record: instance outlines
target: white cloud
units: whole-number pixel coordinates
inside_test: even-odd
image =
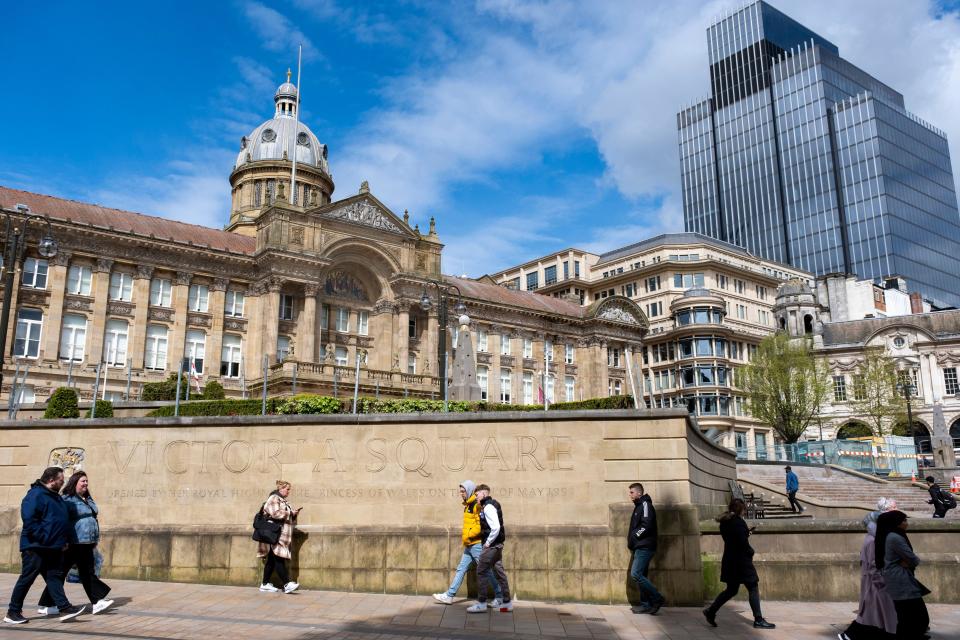
[[[323,58],[321,54],[317,51],[312,42],[299,27],[294,24],[288,17],[276,10],[260,3],[251,1],[244,4],[243,9],[246,18],[261,40],[261,45],[267,50],[280,53],[290,53],[295,55],[299,44],[303,44],[303,52],[304,58],[311,59]]]

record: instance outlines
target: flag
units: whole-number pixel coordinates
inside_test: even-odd
[[[190,359],[190,370],[189,375],[195,380],[198,394],[202,392],[200,384],[200,374],[197,373],[195,360],[192,356]]]
[[[542,385],[538,385],[538,403],[543,405],[544,401],[544,394]]]

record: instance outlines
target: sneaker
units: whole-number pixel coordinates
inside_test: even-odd
[[[709,624],[713,627],[717,627],[716,618],[716,614],[711,612],[709,609],[704,609],[702,612],[708,624]]]
[[[844,632],[840,632],[839,634],[838,632],[838,640],[851,640],[849,636]]]
[[[657,614],[661,608],[665,603],[665,598],[661,597],[658,601],[651,603],[649,610],[649,615],[657,615]]]
[[[495,598],[491,601],[490,606],[492,608],[499,608],[503,603],[502,599],[500,598]]]
[[[281,590],[270,583],[265,583],[260,585],[259,591],[264,592],[277,592]]]
[[[293,592],[297,590],[300,585],[296,582],[291,581],[284,585],[283,592],[288,594]]]
[[[486,602],[478,602],[472,605],[466,609],[467,613],[482,613],[487,612],[488,608]]]
[[[637,614],[649,614],[651,609],[649,605],[640,605],[638,606],[631,606],[632,613]]]
[[[71,606],[60,610],[60,621],[65,622],[78,616],[86,609],[86,605],[71,605]]]
[[[109,607],[113,604],[113,600],[101,599],[97,603],[93,604],[92,614],[96,614],[103,611]]]
[[[39,607],[37,611],[39,615],[46,616],[53,616],[58,614],[60,612],[56,606],[50,606],[48,607]]]
[[[513,610],[513,601],[508,601],[499,605],[499,612],[503,613],[512,612]]]
[[[433,594],[433,598],[440,603],[447,605],[453,604],[454,599],[446,593],[437,593]]]
[[[23,624],[29,621],[21,615],[23,614],[8,612],[3,620],[5,623],[12,624]]]
[[[755,620],[753,624],[754,628],[767,629],[775,629],[777,625],[770,623],[761,617],[760,619]]]

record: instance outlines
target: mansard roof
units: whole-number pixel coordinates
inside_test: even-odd
[[[532,292],[515,290],[483,281],[460,278],[455,276],[443,275],[444,281],[457,286],[465,297],[482,300],[493,303],[528,309],[534,312],[563,315],[578,318],[584,318],[586,314],[586,308],[575,302]]]
[[[937,340],[960,337],[960,309],[928,313],[827,323],[823,324],[823,346],[858,345],[866,344],[874,335],[883,330],[898,327],[923,331]]]
[[[47,216],[53,221],[58,220],[90,225],[104,229],[112,228],[117,231],[210,247],[211,249],[253,255],[256,245],[256,239],[231,232],[108,207],[19,190],[0,186],[0,207],[13,211],[18,203],[28,205],[32,214]]]

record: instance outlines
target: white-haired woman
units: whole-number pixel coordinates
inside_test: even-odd
[[[860,553],[861,571],[861,585],[858,615],[845,632],[839,634],[840,640],[892,640],[895,636],[897,625],[897,615],[894,603],[886,590],[881,568],[876,567],[875,552],[875,540],[878,517],[884,512],[896,510],[897,504],[895,500],[881,497],[877,503],[877,510],[870,513],[862,520],[867,530]]]
[[[289,482],[279,479],[276,483],[276,489],[270,493],[262,508],[264,515],[271,520],[283,523],[277,543],[272,545],[260,541],[258,549],[258,557],[265,558],[264,573],[260,591],[290,593],[299,588],[299,583],[290,580],[288,562],[292,556],[290,546],[292,542],[295,522],[302,507],[294,510],[287,500],[292,486]],[[271,582],[274,571],[279,576],[282,587],[278,588]]]

